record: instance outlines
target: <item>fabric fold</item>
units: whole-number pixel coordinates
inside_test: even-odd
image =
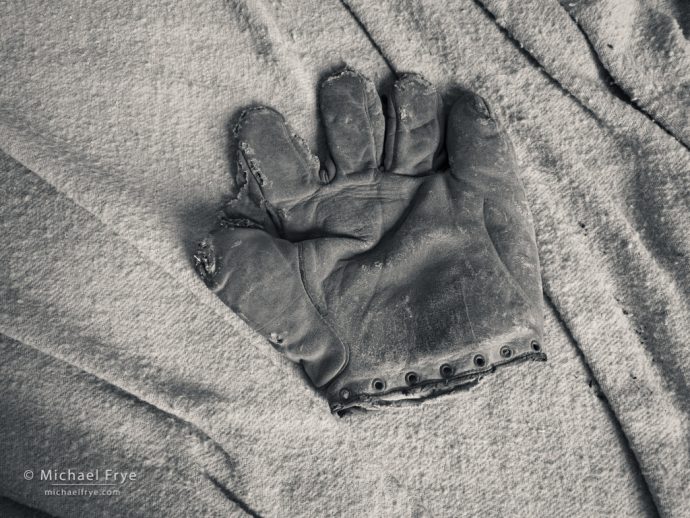
[[[629,102],[643,110],[658,124],[690,149],[690,41],[690,5],[680,0],[607,0],[600,2],[591,2],[562,0],[561,4],[576,22],[591,44],[598,58],[617,84],[628,94]]]

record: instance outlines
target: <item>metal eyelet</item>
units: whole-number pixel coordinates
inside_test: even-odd
[[[385,381],[381,379],[377,378],[377,379],[372,380],[372,385],[373,389],[377,391],[381,391],[385,389],[386,385]]]
[[[535,352],[539,352],[541,351],[541,347],[539,343],[535,340],[533,340],[530,345],[531,345],[531,347]]]
[[[449,378],[454,374],[454,370],[452,366],[448,364],[445,364],[441,365],[439,370],[442,377],[445,378]]]
[[[483,355],[479,354],[476,354],[473,360],[475,366],[481,368],[485,366],[486,365],[486,361]]]
[[[406,382],[409,386],[413,386],[419,382],[419,376],[417,373],[410,371],[412,372],[408,372],[405,376],[405,380]]]
[[[505,346],[500,349],[500,353],[501,357],[506,358],[506,359],[511,357],[513,353],[512,349],[507,346]]]
[[[341,399],[345,401],[350,399],[351,395],[350,391],[347,389],[344,388],[340,390],[339,394]]]

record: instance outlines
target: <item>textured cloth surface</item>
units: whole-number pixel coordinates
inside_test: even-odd
[[[599,2],[573,2],[561,0],[562,4],[586,34],[594,52],[614,81],[622,87],[630,102],[644,110],[664,128],[686,146],[690,146],[690,56],[687,51],[690,34],[690,3],[684,0],[606,0]]]
[[[688,310],[690,241],[687,230],[689,158],[682,73],[662,44],[687,61],[688,46],[678,8],[663,7],[675,36],[656,44],[652,65],[639,38],[619,67],[605,59],[606,31],[639,31],[651,12],[644,2],[626,2],[632,14],[617,25],[597,22],[613,12],[543,0],[524,2],[363,2],[237,1],[224,2],[6,2],[0,18],[0,147],[3,151],[0,182],[0,323],[1,341],[0,492],[14,506],[27,506],[57,516],[164,516],[250,514],[281,516],[636,515],[681,516],[690,508],[688,422]],[[196,239],[211,225],[217,207],[229,192],[230,122],[248,104],[266,104],[280,110],[317,153],[324,150],[315,105],[320,77],[347,62],[385,87],[396,72],[417,71],[442,87],[464,86],[486,97],[507,128],[524,168],[522,178],[534,216],[546,295],[545,364],[520,364],[493,375],[469,391],[386,412],[335,418],[298,372],[208,292],[188,260]],[[45,496],[45,483],[23,480],[24,470],[112,467],[140,473],[119,495],[95,498]],[[642,97],[646,67],[663,67],[654,84],[674,95]]]

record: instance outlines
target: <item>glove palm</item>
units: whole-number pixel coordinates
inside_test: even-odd
[[[404,76],[392,87],[386,119],[372,83],[348,69],[326,80],[321,90],[321,109],[330,152],[325,169],[289,129],[281,115],[265,107],[245,111],[237,125],[239,195],[225,207],[221,225],[202,243],[195,257],[198,271],[222,300],[294,361],[300,362],[316,387],[323,387],[333,411],[433,395],[474,380],[494,366],[521,358],[543,358],[539,345],[542,333],[541,290],[538,259],[529,209],[517,175],[513,150],[480,97],[467,93],[457,99],[444,122],[442,103],[433,86],[417,75]],[[451,169],[442,167],[447,155]]]

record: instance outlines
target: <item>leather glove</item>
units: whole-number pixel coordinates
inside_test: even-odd
[[[193,258],[198,272],[220,299],[292,361],[299,362],[314,385],[324,391],[333,412],[433,396],[472,382],[497,366],[521,359],[546,359],[542,351],[542,292],[533,225],[523,189],[516,175],[517,166],[512,147],[481,97],[464,92],[453,104],[444,123],[443,102],[433,86],[418,75],[401,76],[389,92],[386,115],[372,82],[348,68],[326,80],[320,90],[320,107],[330,154],[323,167],[275,110],[265,107],[247,109],[235,127],[238,147],[237,194],[223,209],[218,227],[200,244]]]

